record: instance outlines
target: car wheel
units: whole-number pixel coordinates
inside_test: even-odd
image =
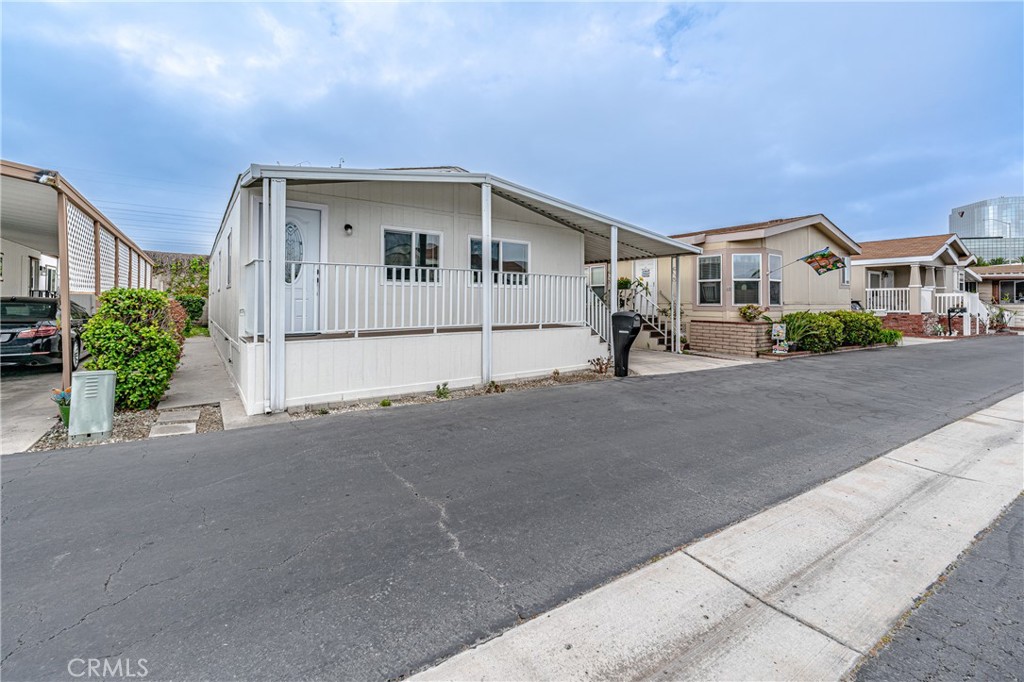
[[[73,342],[71,356],[71,367],[72,371],[77,370],[80,362],[81,352],[81,344],[80,340],[76,338]]]

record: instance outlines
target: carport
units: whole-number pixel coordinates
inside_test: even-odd
[[[58,269],[60,309],[68,312],[72,295],[96,296],[113,287],[151,288],[153,260],[57,172],[2,160],[0,166],[0,234],[4,243],[19,247],[19,253],[35,253],[58,258]],[[63,356],[63,386],[70,386],[70,316],[65,312],[61,317],[61,345]],[[15,276],[4,282],[3,291],[4,296],[40,295],[30,289],[31,273],[23,278],[20,266]]]

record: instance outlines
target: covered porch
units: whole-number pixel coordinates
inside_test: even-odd
[[[248,220],[253,225],[237,293],[239,340],[259,366],[250,371],[249,382],[265,387],[262,411],[279,411],[294,404],[364,397],[392,386],[407,393],[426,388],[442,375],[464,385],[546,372],[558,367],[583,368],[590,357],[610,354],[611,316],[619,302],[606,303],[593,292],[583,270],[586,262],[682,256],[700,249],[554,198],[491,175],[445,171],[367,171],[254,166],[239,181],[240,206],[249,206]],[[293,386],[307,381],[296,370],[300,355],[329,353],[336,359],[342,353],[362,360],[334,373],[337,390],[324,386],[295,391]],[[316,206],[325,225],[315,252],[301,242],[300,209]],[[416,359],[425,348],[456,353],[459,360],[436,372],[437,359]],[[387,216],[398,201],[431,206],[398,219]],[[419,365],[404,372],[384,368],[367,378],[365,365],[403,364]],[[678,298],[672,307],[675,323],[679,325]]]

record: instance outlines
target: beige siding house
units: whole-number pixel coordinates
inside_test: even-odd
[[[1019,328],[1024,327],[1024,263],[983,266],[973,266],[969,269],[981,280],[975,286],[980,299],[984,303],[996,305],[1006,310],[1009,314],[1007,322],[1010,327]]]
[[[669,257],[699,253],[699,249],[498,178],[454,168],[375,170],[254,166],[238,177],[210,256],[210,331],[250,414],[299,406],[431,390],[444,381],[452,388],[589,367],[588,360],[608,355],[610,308],[591,291],[584,276],[585,261]]]
[[[911,335],[924,335],[944,320],[949,308],[968,308],[969,319],[975,323],[963,326],[962,333],[977,333],[979,321],[984,321],[986,314],[977,294],[970,291],[979,278],[968,268],[977,260],[956,234],[940,234],[907,238],[862,242],[862,253],[853,258],[852,285],[852,298],[865,308],[881,314],[885,325]]]
[[[849,268],[818,275],[813,269],[798,259],[825,247],[845,258],[861,253],[859,245],[821,213],[806,216],[704,230],[674,235],[673,239],[703,249],[699,257],[681,259],[678,282],[684,331],[692,349],[736,352],[735,336],[749,337],[750,328],[739,315],[739,308],[749,304],[761,306],[774,320],[789,312],[850,309]],[[640,295],[634,304],[648,322],[647,333],[637,342],[652,348],[666,347],[663,314],[672,299],[672,274],[670,258],[648,260],[641,259],[619,264],[617,276],[647,281],[650,297]],[[770,346],[767,327],[762,325],[758,332],[758,346]],[[604,266],[592,266],[592,282],[599,281],[602,274],[593,270]],[[752,354],[761,348],[741,349],[741,354]]]

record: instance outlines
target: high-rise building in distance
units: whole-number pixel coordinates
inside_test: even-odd
[[[989,199],[954,208],[949,215],[949,232],[957,234],[965,244],[978,258],[988,261],[994,258],[1002,258],[1009,262],[1014,262],[1024,255],[1024,196],[1014,196]]]

